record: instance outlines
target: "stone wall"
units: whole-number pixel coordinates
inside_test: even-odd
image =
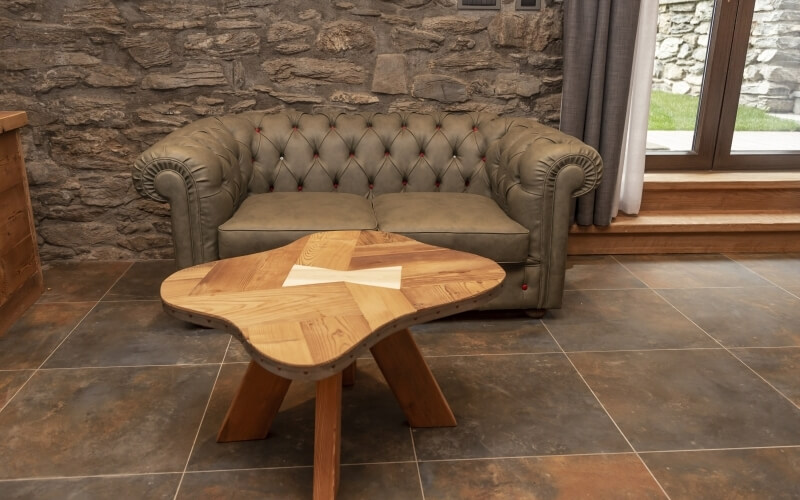
[[[513,0],[504,0],[502,11],[456,11],[456,0],[349,0],[345,1],[207,0],[176,2],[161,0],[0,0],[0,110],[27,110],[32,125],[24,130],[24,146],[42,258],[46,260],[64,258],[158,258],[172,256],[168,206],[141,199],[132,187],[129,169],[139,153],[174,129],[202,117],[247,110],[276,110],[289,107],[305,111],[340,110],[391,111],[439,110],[492,112],[497,114],[533,116],[552,126],[558,123],[560,109],[562,12],[560,3],[551,2],[540,12],[513,13]]]
[[[740,102],[773,112],[791,112],[797,104],[800,114],[800,0],[756,0]],[[656,55],[653,88],[680,94],[699,95],[709,39],[709,32],[713,10],[713,0],[660,0]]]

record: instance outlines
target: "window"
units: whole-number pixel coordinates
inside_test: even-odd
[[[475,10],[500,10],[500,0],[458,0],[458,9],[462,10],[466,10],[470,9]]]
[[[660,0],[659,28],[655,58],[646,168],[650,170],[733,170],[800,169],[800,81],[797,77],[800,55],[792,30],[800,11],[800,4],[785,2],[765,2],[756,9],[756,0]]]
[[[516,0],[516,10],[541,10],[541,4],[542,0]]]

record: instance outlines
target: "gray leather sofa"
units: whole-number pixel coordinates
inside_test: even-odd
[[[133,168],[133,183],[142,195],[171,205],[172,230],[178,267],[271,249],[317,231],[375,229],[402,234],[424,242],[479,254],[499,262],[508,273],[501,294],[486,307],[493,309],[524,309],[533,315],[561,305],[572,198],[593,190],[601,179],[602,163],[597,152],[577,139],[528,119],[499,117],[486,114],[308,114],[289,111],[275,114],[256,112],[202,119],[172,133],[140,155]]]

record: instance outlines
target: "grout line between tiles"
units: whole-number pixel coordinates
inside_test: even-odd
[[[449,462],[472,461],[484,461],[503,460],[526,459],[540,459],[553,458],[576,457],[606,456],[627,455],[635,455],[636,451],[626,451],[624,452],[608,452],[586,453],[562,454],[525,455],[489,457],[455,458],[420,460],[421,463]]]
[[[568,353],[564,351],[561,345],[544,322],[545,321],[540,320],[542,324],[558,346],[572,367],[603,410],[636,456],[658,486],[667,499],[670,500],[670,497],[664,488],[639,454],[628,438],[617,423],[613,418],[610,413],[586,380],[581,372],[577,368],[570,357]]]
[[[183,480],[185,476],[198,438],[210,404],[213,394],[224,364],[220,361],[219,368],[213,383],[202,415],[191,447],[177,487],[174,495],[173,500],[177,499]],[[228,344],[226,347],[226,353],[232,340],[230,336]]]
[[[186,363],[164,364],[152,364],[130,365],[93,366],[65,367],[61,367],[42,368],[37,371],[58,371],[77,370],[100,369],[138,368],[178,367],[189,367],[216,366],[222,364],[219,362],[208,362],[206,363]]]
[[[425,496],[424,489],[422,482],[420,469],[419,465],[419,461],[416,450],[413,434],[413,428],[409,427],[409,432],[411,440],[413,454],[414,456],[414,462],[416,467],[420,490],[421,495],[423,500],[425,500]]]
[[[163,471],[161,472],[120,473],[87,475],[67,476],[51,476],[35,477],[13,478],[0,479],[0,483],[20,482],[31,481],[48,481],[63,480],[78,479],[101,478],[135,477],[140,476],[163,475],[177,475],[182,473],[179,471]]]
[[[679,453],[692,452],[704,452],[727,451],[755,450],[778,449],[791,449],[800,448],[800,445],[775,445],[773,446],[763,446],[739,447],[717,448],[682,449],[660,450],[640,451],[639,454]]]
[[[670,301],[656,289],[650,289],[676,311],[689,321],[715,342],[731,356],[738,361],[755,375],[796,408],[800,410],[800,405],[797,404],[752,368],[721,342],[699,325]],[[724,257],[777,287],[785,291],[787,291],[756,273],[742,264],[723,254]],[[620,262],[620,265],[626,266]]]
[[[23,389],[27,384],[53,355],[67,340],[82,323],[95,309],[100,302],[121,279],[134,263],[129,263],[127,267],[122,271],[118,277],[109,287],[105,292],[81,318],[69,332],[50,353],[25,381],[3,405],[0,409],[1,414],[5,409]]]

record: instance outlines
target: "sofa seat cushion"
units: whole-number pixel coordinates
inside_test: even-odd
[[[490,198],[480,195],[461,193],[441,193],[421,192],[417,193],[394,193],[381,195],[374,199],[373,205],[380,230],[404,235],[426,243],[481,255],[501,263],[525,263],[528,254],[529,230],[507,216],[503,210]]]
[[[324,231],[347,230],[377,230],[377,224],[370,202],[363,197],[351,194],[323,192],[279,192],[275,193],[254,194],[245,199],[232,217],[218,228],[220,258],[226,258],[255,253],[286,245],[308,234]]]

